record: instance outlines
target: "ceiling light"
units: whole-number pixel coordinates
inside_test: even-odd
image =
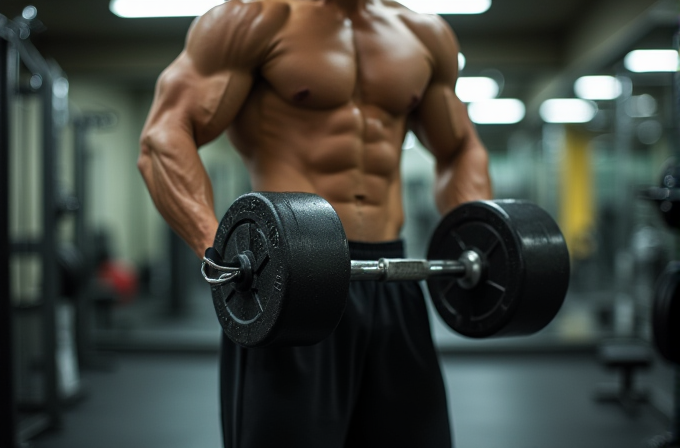
[[[466,60],[465,56],[461,53],[459,51],[458,56],[458,67],[459,71],[463,70],[466,64]]]
[[[523,102],[517,99],[488,99],[490,100],[479,101],[470,103],[468,107],[468,111],[470,118],[474,123],[481,124],[513,124],[522,120],[525,115],[525,106]]]
[[[583,76],[576,81],[574,85],[574,91],[579,98],[591,100],[611,100],[620,96],[622,92],[622,86],[619,80],[612,76]]]
[[[499,87],[497,82],[491,78],[485,77],[460,77],[457,82],[455,90],[456,94],[461,101],[466,102],[472,102],[486,100],[495,98],[499,92]]]
[[[598,110],[597,105],[593,102],[585,99],[551,99],[544,101],[539,110],[539,114],[544,121],[550,123],[583,123],[588,122],[593,119]]]
[[[492,0],[399,0],[400,3],[416,12],[428,14],[480,14],[486,12],[491,6]]]
[[[24,8],[22,12],[22,17],[27,20],[34,20],[37,16],[37,9],[34,5],[29,5]]]
[[[224,2],[220,0],[193,0],[189,1],[181,0],[111,0],[109,8],[114,14],[125,18],[198,16],[203,14],[213,7]],[[433,14],[482,14],[491,7],[491,0],[402,0],[402,4],[417,12]]]
[[[202,15],[212,8],[222,3],[222,0],[193,0],[189,1],[181,0],[111,0],[109,6],[110,11],[119,16],[125,18],[164,17],[190,17]]]
[[[651,72],[674,72],[678,70],[678,52],[674,50],[634,50],[627,54],[624,59],[624,66],[629,70],[636,73]]]

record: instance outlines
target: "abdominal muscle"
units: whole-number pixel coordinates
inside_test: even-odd
[[[331,110],[314,110],[296,107],[270,95],[256,95],[250,98],[228,131],[229,136],[248,167],[253,191],[289,191],[314,193],[328,200],[340,217],[348,239],[356,241],[374,242],[397,239],[404,219],[401,192],[400,168],[401,145],[405,131],[405,117],[395,117],[375,107],[358,105],[353,102]]]

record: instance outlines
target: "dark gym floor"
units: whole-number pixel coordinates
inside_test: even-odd
[[[447,386],[457,448],[642,448],[651,437],[664,432],[666,425],[662,416],[649,407],[642,407],[636,416],[628,416],[617,406],[598,404],[591,399],[598,382],[616,379],[614,374],[606,371],[598,364],[594,353],[567,353],[557,355],[519,354],[458,354],[443,355],[442,364]],[[218,421],[218,359],[216,355],[140,354],[112,354],[114,367],[110,372],[85,372],[84,379],[90,392],[87,398],[67,413],[62,431],[43,434],[32,443],[35,448],[216,448],[220,446],[220,431]],[[669,410],[672,370],[658,360],[652,370],[638,376],[638,384],[652,388],[653,399],[664,409]]]

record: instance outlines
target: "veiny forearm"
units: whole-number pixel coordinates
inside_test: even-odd
[[[199,156],[195,143],[190,135],[180,128],[165,125],[162,130],[153,128],[146,129],[141,139],[141,152],[138,161],[138,166],[154,202],[158,210],[174,231],[184,240],[201,259],[206,248],[212,245],[218,224],[214,211],[213,193],[211,183]]]
[[[493,194],[488,168],[488,154],[479,140],[475,138],[470,138],[457,153],[450,158],[437,161],[437,171],[435,185],[435,200],[440,213],[444,214],[461,204],[470,201],[491,199]]]

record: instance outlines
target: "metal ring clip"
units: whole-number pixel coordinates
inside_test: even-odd
[[[238,278],[241,272],[240,268],[223,266],[217,264],[212,260],[204,256],[203,261],[201,268],[201,272],[206,282],[212,285],[220,285],[231,282]],[[224,274],[221,274],[219,278],[215,279],[208,276],[205,269],[207,265],[218,271],[224,272]]]

